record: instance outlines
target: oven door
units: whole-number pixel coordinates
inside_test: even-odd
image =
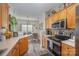
[[[61,49],[60,45],[57,44],[53,42],[53,51],[56,55],[60,56],[61,55],[60,51],[61,53]]]
[[[52,40],[48,40],[48,49],[51,53],[53,50],[53,44]]]

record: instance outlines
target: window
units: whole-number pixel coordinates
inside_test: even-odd
[[[27,25],[23,24],[22,25],[22,29],[21,27],[22,31],[23,32],[27,32]]]
[[[31,33],[32,33],[32,25],[22,24],[22,28],[21,26],[22,32]]]

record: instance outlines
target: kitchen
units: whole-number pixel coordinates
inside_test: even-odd
[[[75,3],[54,3],[56,4],[52,3],[41,3],[41,4],[39,3],[35,4],[31,3],[27,4],[26,2],[26,4],[16,3],[0,3],[0,17],[1,15],[0,20],[0,56],[77,56],[79,55],[78,50],[79,49],[78,42],[79,42],[78,37],[79,33],[78,35],[79,29],[78,23],[79,24],[78,20],[79,16],[78,18],[79,12],[79,4]]]

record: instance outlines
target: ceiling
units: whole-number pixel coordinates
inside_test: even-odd
[[[10,4],[10,9],[13,9],[13,12],[17,15],[21,17],[28,17],[26,16],[31,17],[38,17],[36,18],[42,17],[43,13],[45,13],[47,10],[52,9],[57,9],[63,4],[61,3],[10,3],[9,6]]]

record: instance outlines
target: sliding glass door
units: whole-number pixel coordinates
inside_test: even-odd
[[[21,26],[22,32],[28,33],[32,33],[32,25],[22,24]]]

